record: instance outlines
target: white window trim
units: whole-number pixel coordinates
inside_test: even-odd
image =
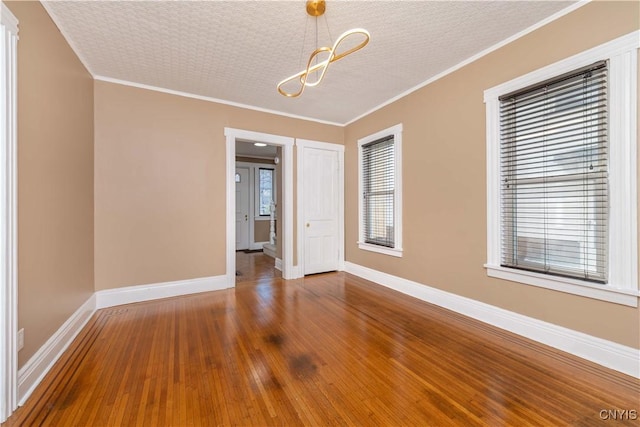
[[[486,105],[487,151],[487,260],[485,266],[489,276],[560,291],[606,301],[637,307],[640,294],[638,287],[637,193],[636,185],[637,179],[637,52],[640,45],[640,30],[626,35],[484,91],[484,101]],[[610,170],[609,280],[607,285],[598,285],[579,280],[529,272],[500,266],[501,255],[500,250],[501,235],[500,218],[501,192],[500,151],[499,96],[554,77],[597,61],[609,59],[609,100]]]
[[[397,257],[402,257],[402,181],[402,133],[403,127],[401,123],[358,140],[358,187],[359,193],[358,224],[359,236],[357,244],[360,249]],[[381,139],[390,135],[394,135],[395,174],[394,203],[394,248],[389,248],[367,243],[364,240],[364,231],[362,226],[364,205],[362,179],[363,167],[361,154],[362,146],[371,142]]]
[[[18,349],[17,344],[17,331],[18,327],[17,312],[17,61],[18,21],[5,4],[0,1],[0,65],[3,69],[2,78],[0,82],[0,217],[0,298],[0,422],[4,422],[16,408],[18,403],[17,396],[18,385],[17,372]]]

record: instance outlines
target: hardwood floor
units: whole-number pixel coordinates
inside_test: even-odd
[[[639,410],[640,381],[344,273],[329,273],[292,281],[273,278],[241,283],[233,289],[116,307],[99,311],[29,399],[5,425],[93,426],[286,425],[496,426],[603,425],[601,410]],[[625,419],[616,421],[615,425],[638,425],[631,411]]]
[[[282,277],[281,272],[275,268],[275,260],[261,252],[252,252],[236,251],[236,283],[243,283]]]

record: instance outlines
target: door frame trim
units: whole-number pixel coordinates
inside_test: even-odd
[[[246,223],[247,231],[247,249],[252,249],[253,235],[253,222],[254,220],[252,210],[253,205],[252,201],[253,193],[253,186],[251,181],[252,175],[251,170],[251,166],[238,165],[239,162],[236,162],[236,167],[235,172],[237,173],[238,169],[246,169],[248,177],[247,186],[247,201],[248,205],[247,218],[247,225]],[[236,241],[236,252],[238,249]],[[235,203],[237,203],[237,199],[236,197]],[[236,206],[236,212],[237,210],[237,204]],[[236,232],[236,238],[238,237]]]
[[[226,279],[229,287],[235,287],[236,274],[235,249],[235,156],[236,140],[268,143],[266,144],[281,146],[283,150],[282,172],[283,178],[283,193],[280,199],[284,204],[282,211],[282,222],[284,233],[282,258],[283,262],[282,274],[284,279],[298,278],[293,264],[293,147],[295,142],[294,138],[284,136],[225,127],[224,132],[226,139],[226,234],[227,238],[226,249]]]
[[[303,188],[305,168],[303,152],[305,148],[312,148],[338,152],[338,157],[338,245],[339,254],[338,259],[338,271],[343,271],[345,268],[344,233],[344,153],[345,149],[344,145],[303,139],[296,139],[297,155],[297,249],[298,268],[300,276],[304,276],[305,266],[304,249],[304,193]]]
[[[0,50],[2,57],[0,61],[5,68],[4,78],[0,82],[1,110],[0,123],[0,158],[1,167],[0,176],[0,351],[0,422],[4,422],[17,407],[18,322],[17,313],[18,274],[17,265],[17,148],[17,62],[18,20],[4,3],[0,1],[0,31],[5,42]]]

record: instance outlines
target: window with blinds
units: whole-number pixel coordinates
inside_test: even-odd
[[[365,243],[391,248],[395,247],[394,229],[395,195],[395,165],[394,134],[361,146],[362,182],[362,191],[363,209],[362,222],[363,238]]]
[[[500,97],[501,228],[501,266],[509,267],[603,283],[607,283],[609,189],[608,191],[608,92],[607,61],[602,61],[533,86]]]

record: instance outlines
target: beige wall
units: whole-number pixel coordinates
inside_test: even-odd
[[[18,69],[18,327],[25,330],[25,346],[19,353],[19,366],[23,365],[46,341],[94,292],[93,273],[93,80],[63,38],[39,2],[7,2],[8,6],[19,20]]]
[[[224,275],[226,266],[225,153],[224,127],[228,127],[343,144],[343,128],[306,121],[99,81],[95,81],[95,286],[97,290],[210,276]]]
[[[270,221],[266,221],[262,220],[263,221],[256,220],[254,223],[254,242],[262,242],[269,241]]]
[[[639,28],[639,2],[597,3],[590,4],[500,49],[347,127],[345,137],[346,157],[346,257],[348,261],[421,283],[509,310],[636,348],[640,347],[640,313],[638,309],[487,277],[483,265],[486,261],[485,114],[483,91],[496,85]],[[357,139],[398,123],[403,123],[403,235],[404,257],[396,258],[359,250],[356,244],[358,231],[357,188]]]

